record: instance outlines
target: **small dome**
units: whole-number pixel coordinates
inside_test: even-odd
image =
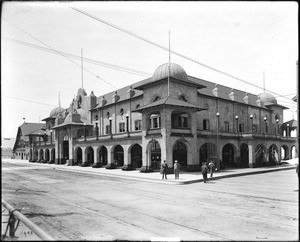
[[[174,63],[170,63],[170,76],[177,79],[185,81],[189,80],[188,79],[187,75],[184,69],[179,65]],[[169,71],[169,63],[164,63],[166,64],[163,64],[157,68],[153,75],[153,81],[155,81],[163,79],[168,77]]]
[[[50,112],[50,116],[49,117],[55,116],[63,112],[64,110],[65,112],[65,109],[60,107],[58,107],[54,109]]]
[[[77,95],[84,94],[82,95],[87,95],[87,94],[84,88],[79,88],[77,94]]]
[[[264,93],[259,94],[258,96],[260,99],[264,104],[267,103],[277,104],[277,100],[276,100],[275,96],[272,95],[272,94],[264,92]]]

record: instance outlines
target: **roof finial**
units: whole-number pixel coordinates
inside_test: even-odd
[[[265,72],[263,72],[263,90],[265,93]]]
[[[168,73],[168,98],[169,96],[170,92],[169,94],[170,84],[170,79],[171,69],[170,71],[171,65],[170,66],[171,62],[170,45],[170,30],[169,33],[169,58]]]
[[[60,91],[59,94],[59,107],[61,107],[60,95]]]

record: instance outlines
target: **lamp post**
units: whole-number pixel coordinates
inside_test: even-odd
[[[113,118],[109,117],[109,122],[110,128],[109,126],[110,130],[110,134],[112,138],[112,119]]]
[[[250,117],[251,125],[251,133],[253,133],[253,115],[251,113]]]
[[[130,115],[126,114],[126,130],[129,134],[129,116]]]
[[[217,142],[216,146],[217,144],[216,150],[217,148],[217,155],[219,158],[218,153],[218,139],[219,125],[219,114],[220,116],[219,112],[216,113],[217,121]]]
[[[264,119],[265,123],[265,133],[268,133],[267,126],[267,117],[265,115]]]
[[[46,131],[44,131],[44,142],[46,146]]]
[[[238,118],[240,118],[236,115],[235,117],[236,121],[236,127],[237,133],[239,133],[238,126]]]
[[[277,130],[276,134],[279,135],[279,119],[276,119],[277,126]]]
[[[41,144],[40,143],[40,139],[41,133],[39,133],[39,147]]]
[[[51,135],[50,139],[51,137],[51,146],[52,144],[52,134],[53,130],[50,130]]]
[[[96,138],[98,141],[98,120],[97,118],[95,122],[96,124]]]
[[[84,141],[86,141],[86,123],[84,123]]]
[[[287,124],[287,132],[286,136],[289,137],[289,124]]]

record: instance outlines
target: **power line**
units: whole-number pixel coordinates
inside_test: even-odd
[[[48,47],[57,53],[61,55],[73,63],[81,68],[82,68],[79,64],[75,62],[71,59],[61,53],[57,51],[53,48],[47,44],[35,37],[26,31],[19,27],[9,22],[9,21],[2,17],[4,20],[15,27],[28,35],[38,41],[44,45]],[[97,78],[101,80],[106,83],[112,87],[116,89],[119,89],[110,83],[101,78],[97,75],[85,68],[83,68],[84,70],[88,72]]]
[[[103,62],[96,60],[84,57],[83,56],[83,60],[86,62],[101,66],[108,67],[106,68],[114,69],[119,71],[126,72],[132,74],[141,76],[146,77],[152,76],[152,74],[138,70],[133,69],[121,66],[116,65],[109,63]],[[5,39],[12,42],[26,46],[43,51],[50,53],[57,54],[57,52],[58,52],[71,58],[79,60],[80,58],[79,56],[64,52],[60,51],[58,51],[56,52],[48,48],[22,41],[10,38],[5,37],[4,39]]]
[[[7,96],[5,95],[3,95],[3,97],[13,99],[24,101],[38,104],[43,105],[57,107],[55,105],[43,103],[29,100],[19,98]]]
[[[77,8],[71,7],[70,8],[89,17],[94,19],[107,25],[123,32],[153,45],[169,52],[169,49],[152,41],[145,38],[127,30],[120,27],[109,22],[99,18],[95,16]],[[261,89],[262,87],[244,80],[240,78],[210,66],[193,59],[177,52],[176,52],[172,50],[170,52],[178,56],[191,61],[202,66],[229,77],[255,87]],[[270,90],[269,90],[264,90],[276,95],[280,95]]]

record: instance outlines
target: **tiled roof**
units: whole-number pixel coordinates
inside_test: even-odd
[[[43,123],[25,123],[27,122],[24,123],[20,126],[18,127],[21,129],[22,135],[27,135],[32,133],[38,130],[45,129],[45,124]]]
[[[288,123],[289,125],[289,127],[292,128],[297,128],[298,126],[298,121],[293,119],[291,120],[290,120],[286,122],[285,121],[282,125],[282,128],[286,128]]]
[[[166,97],[166,98],[161,99],[154,102],[141,107],[134,111],[141,111],[141,110],[157,106],[164,105],[174,106],[186,108],[192,109],[203,110],[208,109],[203,107],[202,108],[193,104],[187,102],[181,101],[181,100],[170,97]]]

